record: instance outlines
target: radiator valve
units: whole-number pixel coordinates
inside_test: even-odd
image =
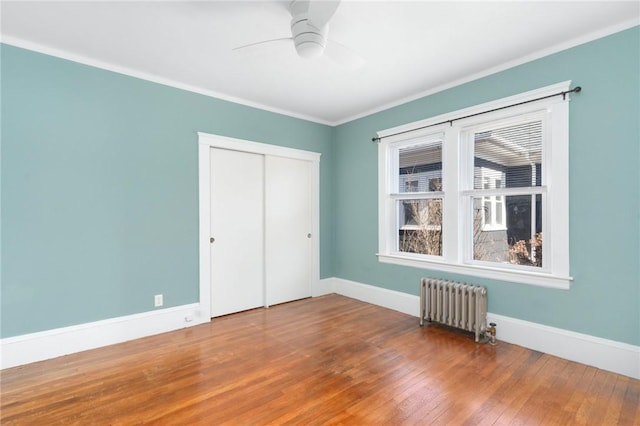
[[[489,335],[489,342],[491,345],[495,345],[497,344],[496,335],[496,324],[492,322],[491,322],[487,331],[488,331]]]

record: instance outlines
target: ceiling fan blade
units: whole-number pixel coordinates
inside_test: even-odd
[[[256,51],[266,46],[287,45],[291,46],[293,42],[293,37],[287,37],[285,38],[281,38],[262,41],[241,46],[231,49],[234,51],[244,53],[248,53]]]
[[[336,11],[340,3],[340,0],[313,0],[309,2],[308,15],[308,22],[316,28],[323,28],[330,20]]]
[[[360,55],[348,47],[338,42],[328,39],[324,54],[338,64],[353,70],[360,68],[365,64],[366,60]]]

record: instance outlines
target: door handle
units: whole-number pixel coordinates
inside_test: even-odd
[[[311,232],[310,234],[309,232],[307,235],[307,238],[311,238],[312,236]]]
[[[210,237],[210,243],[212,243],[216,240],[215,239],[214,237]]]

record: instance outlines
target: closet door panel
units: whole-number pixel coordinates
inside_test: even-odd
[[[311,242],[317,236],[311,235],[312,225],[312,182],[311,177],[312,169],[309,161],[273,156],[266,156],[265,161],[265,253],[266,304],[271,305],[311,296]]]
[[[215,148],[211,148],[210,156],[211,196],[211,236],[215,239],[211,244],[211,308],[212,316],[218,316],[262,306],[265,302],[264,295],[264,155]]]

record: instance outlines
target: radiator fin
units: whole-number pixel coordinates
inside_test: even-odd
[[[420,307],[420,325],[422,326],[425,320],[431,322],[436,322],[475,333],[475,339],[478,343],[481,334],[485,332],[487,328],[487,291],[485,287],[472,285],[461,282],[457,282],[432,278],[423,278],[421,282]]]

